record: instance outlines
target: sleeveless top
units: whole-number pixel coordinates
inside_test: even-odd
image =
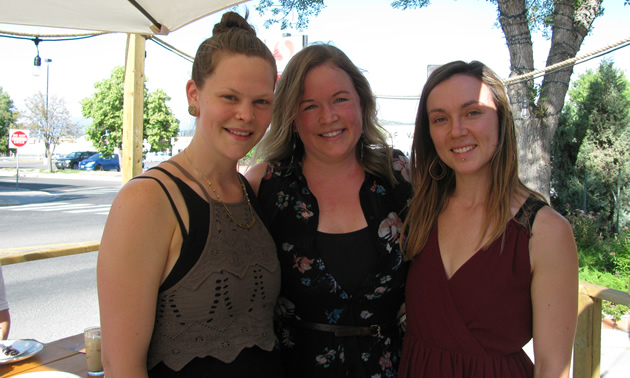
[[[539,209],[547,204],[530,196],[516,215],[509,221],[503,236],[494,241],[488,249],[478,251],[448,279],[445,272],[438,244],[438,226],[436,222],[424,248],[411,263],[406,289],[407,331],[405,336],[399,377],[484,378],[502,377],[521,378],[533,377],[535,367],[522,348],[532,338],[533,320],[531,297],[531,281],[532,277],[529,250],[529,242],[534,219]]]
[[[181,180],[163,169],[156,167],[172,179],[178,186],[191,215],[188,234],[173,201],[165,186],[156,177],[140,176],[136,178],[152,178],[160,184],[168,197],[180,225],[184,239],[179,259],[158,293],[156,317],[147,359],[147,365],[149,370],[162,361],[171,370],[179,371],[196,357],[211,356],[225,363],[233,362],[243,349],[256,346],[263,350],[272,351],[276,340],[273,330],[273,312],[280,288],[280,271],[274,242],[257,213],[255,225],[249,229],[239,227],[230,219],[223,204],[210,198],[205,188],[177,163],[168,160],[199,186],[207,197],[205,201]],[[236,219],[248,219],[251,215],[247,201],[244,197],[240,203],[226,204]],[[204,232],[204,226],[208,233],[203,248],[195,259],[190,241],[199,237],[193,233]],[[191,218],[200,206],[209,214],[206,225],[197,225],[198,219]],[[255,196],[244,177],[239,177],[247,188],[250,199],[255,203]],[[182,271],[182,263],[187,261],[190,269]],[[171,275],[179,275],[180,279],[173,280]]]

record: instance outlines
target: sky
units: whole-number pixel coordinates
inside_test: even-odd
[[[496,25],[496,5],[484,0],[436,0],[426,8],[404,11],[391,8],[389,0],[325,0],[326,6],[317,18],[311,18],[309,28],[305,31],[264,29],[264,17],[255,12],[255,0],[235,8],[242,14],[249,8],[249,21],[254,25],[260,38],[266,41],[276,40],[284,31],[295,35],[307,34],[309,42],[329,42],[343,50],[357,66],[363,70],[377,96],[418,96],[426,79],[428,66],[443,64],[453,60],[479,60],[491,67],[504,79],[509,76],[509,56],[502,31]],[[81,40],[40,42],[39,53],[42,59],[41,76],[33,76],[32,71],[36,48],[32,41],[0,38],[0,87],[10,96],[18,110],[25,111],[25,100],[39,91],[46,93],[46,59],[53,59],[49,66],[49,96],[62,97],[75,122],[87,126],[90,121],[83,119],[79,102],[95,93],[94,83],[109,78],[113,67],[125,65],[126,34],[115,33]],[[161,87],[171,99],[168,103],[183,129],[194,128],[194,119],[188,115],[185,86],[190,77],[192,63],[147,40],[145,68],[146,84],[150,92]],[[604,0],[605,13],[595,21],[593,28],[577,56],[591,52],[630,37],[630,6],[623,6],[623,0]],[[159,38],[193,57],[200,42],[211,35],[212,26],[220,20],[221,13],[206,17]],[[379,98],[379,119],[410,124],[414,122],[418,100],[395,100]],[[0,24],[0,31],[40,34],[68,34],[78,32],[60,29]],[[533,35],[535,69],[544,68],[550,44],[540,35]],[[630,77],[630,46],[605,56]],[[572,79],[589,69],[597,69],[602,57],[576,66]]]

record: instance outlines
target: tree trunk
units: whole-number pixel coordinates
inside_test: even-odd
[[[521,180],[529,187],[542,193],[545,197],[549,198],[550,192],[551,168],[550,164],[552,140],[557,129],[573,69],[573,65],[545,74],[537,98],[533,79],[516,82],[507,86],[517,129],[519,156],[519,169]],[[578,9],[574,9],[574,0],[559,0],[554,2],[555,6],[552,28],[551,45],[546,65],[550,66],[576,56],[584,39],[591,27],[594,20],[600,13],[602,0],[584,0]],[[511,77],[533,72],[533,51],[529,26],[527,20],[527,12],[524,0],[497,1],[500,23],[504,33],[510,55],[511,67]],[[521,117],[523,107],[527,109],[528,117]]]

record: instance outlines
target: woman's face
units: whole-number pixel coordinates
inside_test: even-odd
[[[497,149],[499,130],[499,119],[496,106],[489,87],[477,78],[461,74],[456,74],[436,86],[429,94],[427,100],[427,111],[430,128],[430,134],[440,159],[458,175],[466,174],[485,173],[489,170],[489,164]]]
[[[359,96],[349,75],[341,69],[329,63],[325,63],[310,70],[305,77],[304,88],[304,93],[301,99],[295,123],[295,127],[305,148],[305,159],[315,159],[325,162],[338,162],[345,159],[356,159],[355,149],[362,132],[362,111]]]
[[[275,78],[271,65],[261,57],[251,57],[240,54],[228,54],[221,56],[214,72],[206,78],[202,88],[198,88],[192,80],[187,83],[187,91],[189,103],[197,108],[197,133],[201,133],[202,138],[211,152],[215,151],[219,155],[231,160],[238,160],[250,151],[261,139],[270,123],[272,112]]]

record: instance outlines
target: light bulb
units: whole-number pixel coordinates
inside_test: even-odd
[[[527,108],[528,107],[522,107],[521,112],[521,118],[525,119],[529,118],[529,112]]]
[[[37,55],[34,59],[34,64],[33,68],[32,73],[34,76],[39,76],[41,72],[41,59],[39,55]]]

